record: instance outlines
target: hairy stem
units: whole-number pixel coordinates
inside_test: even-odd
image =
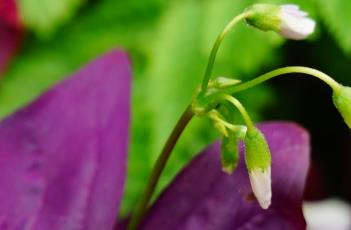
[[[272,78],[282,75],[292,73],[302,73],[318,78],[323,81],[330,86],[333,90],[337,90],[340,86],[341,85],[334,80],[334,79],[322,72],[315,69],[301,66],[292,66],[288,67],[285,67],[277,69],[262,75],[254,79],[244,83],[236,85],[225,90],[226,93],[231,94],[248,89],[266,81]]]
[[[248,130],[254,129],[254,125],[249,115],[244,107],[240,102],[240,101],[233,97],[229,95],[225,94],[220,96],[222,97],[220,98],[224,98],[222,99],[226,100],[232,104],[238,109],[244,120],[247,126]]]
[[[157,183],[174,147],[183,131],[194,115],[192,111],[191,106],[188,106],[178,121],[171,134],[167,140],[154,166],[141,198],[138,203],[134,212],[133,213],[128,226],[128,230],[136,230],[142,219],[148,207],[148,205],[151,199],[157,185]]]
[[[250,11],[246,11],[242,13],[233,18],[219,35],[216,40],[213,46],[211,51],[206,69],[202,83],[201,88],[201,93],[205,95],[208,86],[209,80],[210,80],[212,71],[216,57],[219,47],[222,41],[228,32],[241,20],[248,17],[251,13]]]

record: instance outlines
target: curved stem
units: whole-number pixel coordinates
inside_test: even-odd
[[[340,84],[338,83],[332,78],[326,74],[320,71],[316,70],[312,68],[300,66],[293,66],[289,67],[285,67],[277,69],[262,75],[254,79],[244,83],[237,85],[236,85],[225,90],[224,90],[226,93],[231,94],[248,89],[266,81],[270,79],[284,74],[295,73],[303,73],[318,78],[323,81],[330,86],[333,90],[337,90],[340,86]]]
[[[201,93],[203,94],[206,92],[211,75],[215,59],[220,45],[222,41],[228,32],[241,20],[249,16],[251,13],[250,11],[246,11],[242,13],[233,18],[219,35],[216,40],[213,46],[211,51],[206,69],[202,83],[201,88]]]
[[[241,127],[237,125],[232,124],[227,121],[223,118],[222,118],[220,113],[216,110],[214,110],[210,112],[209,113],[210,118],[211,118],[216,121],[221,123],[227,128],[233,131],[237,131],[241,130]],[[213,115],[212,117],[210,113],[213,113]]]
[[[240,101],[233,97],[229,95],[225,94],[223,95],[221,95],[220,98],[224,98],[222,99],[226,100],[232,104],[238,109],[244,120],[247,126],[247,129],[250,130],[254,129],[254,125],[249,115],[244,107],[240,102]]]
[[[192,111],[191,106],[188,106],[178,121],[171,134],[167,140],[154,166],[142,196],[138,203],[134,212],[133,213],[128,226],[128,230],[136,230],[142,219],[147,209],[149,203],[155,190],[157,183],[171,153],[181,134],[194,115]]]

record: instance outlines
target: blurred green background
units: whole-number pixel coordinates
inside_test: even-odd
[[[202,78],[211,47],[216,37],[230,19],[250,5],[259,1],[251,0],[113,0],[18,0],[17,5],[26,31],[23,45],[0,80],[0,114],[3,118],[31,101],[49,87],[78,69],[94,58],[114,48],[122,48],[130,54],[133,68],[132,122],[127,186],[122,206],[122,215],[128,213],[135,203],[141,192],[154,162],[162,146],[176,121],[191,99]],[[343,0],[292,0],[288,3],[297,3],[317,21],[316,33],[305,41],[286,41],[274,33],[258,31],[241,22],[224,41],[215,64],[214,76],[224,76],[246,80],[278,67],[290,65],[303,65],[316,68],[327,73],[342,83],[351,85],[351,31],[350,27],[351,15],[351,1]],[[275,79],[270,82],[240,94],[240,98],[255,121],[270,120],[295,120],[311,131],[313,148],[313,167],[317,169],[319,177],[323,179],[318,192],[325,194],[351,198],[348,179],[351,175],[345,171],[350,141],[350,133],[331,103],[331,92],[326,86],[314,78],[295,77]],[[207,120],[194,119],[186,130],[168,164],[158,190],[160,191],[189,159],[218,136]],[[286,4],[285,0],[268,0],[263,2]]]

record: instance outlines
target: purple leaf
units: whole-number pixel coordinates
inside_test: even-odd
[[[5,72],[7,67],[10,63],[15,54],[19,48],[22,41],[22,32],[16,29],[6,26],[4,26],[0,25],[0,76]]]
[[[127,155],[129,115],[130,73],[128,58],[126,54],[120,51],[114,51],[97,59],[64,81],[47,92],[30,105],[4,120],[0,125],[0,229],[63,229],[67,230],[112,229],[118,210],[124,183]]]
[[[266,137],[270,147],[272,155],[272,204],[268,210],[261,209],[252,194],[248,174],[244,164],[243,148],[241,145],[241,159],[237,170],[230,176],[221,171],[219,142],[212,145],[194,159],[176,178],[172,184],[168,187],[156,202],[147,215],[141,228],[143,230],[173,229],[192,230],[221,230],[244,229],[261,229],[265,230],[286,229],[305,229],[305,223],[301,207],[303,190],[309,162],[309,138],[307,132],[293,123],[268,123],[258,126]]]
[[[20,22],[15,0],[0,0],[0,76],[6,69],[11,60],[20,46],[22,42],[23,33],[22,32],[22,27]]]
[[[10,27],[19,28],[21,27],[21,24],[18,10],[16,2],[16,0],[1,0],[0,3],[0,25],[9,25]]]

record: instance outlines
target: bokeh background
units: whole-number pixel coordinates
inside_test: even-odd
[[[18,0],[0,0],[0,117],[4,118],[34,99],[48,88],[72,73],[94,58],[114,48],[121,48],[129,52],[133,67],[132,121],[127,185],[121,215],[126,215],[139,197],[152,166],[162,146],[176,121],[189,102],[201,80],[209,53],[216,36],[230,19],[250,5],[259,1],[249,0]],[[246,92],[240,93],[239,97],[257,122],[268,120],[294,120],[311,131],[312,163],[306,190],[306,199],[318,199],[335,196],[351,202],[351,134],[332,104],[330,88],[313,78],[296,74],[278,78]],[[214,76],[223,76],[246,80],[278,67],[290,65],[303,65],[319,69],[344,84],[351,85],[351,0],[265,0],[277,4],[297,3],[317,21],[316,33],[305,41],[287,41],[272,32],[261,32],[242,23],[224,40],[215,65]],[[218,136],[206,119],[195,119],[186,130],[168,164],[158,189],[159,192],[189,159]]]

